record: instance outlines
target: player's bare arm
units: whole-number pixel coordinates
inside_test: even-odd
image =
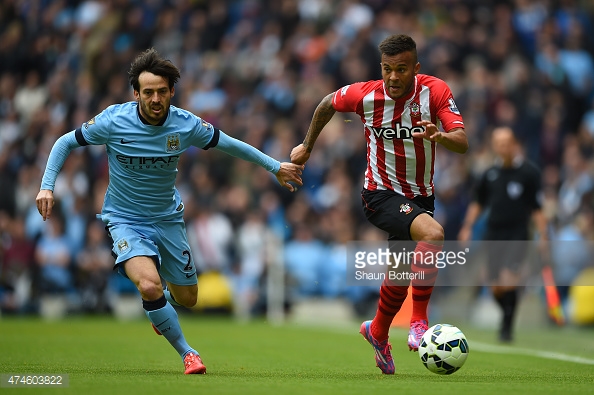
[[[287,162],[282,162],[278,171],[276,174],[276,177],[280,185],[288,189],[292,192],[296,191],[297,189],[295,186],[289,183],[290,182],[294,183],[302,187],[303,183],[301,177],[300,177],[305,166]]]
[[[450,151],[463,154],[468,150],[468,141],[464,128],[456,128],[446,133],[439,131],[436,125],[429,121],[424,120],[417,123],[417,124],[425,128],[425,132],[415,132],[411,134],[415,138],[423,138],[440,144]]]
[[[55,200],[53,195],[53,191],[49,190],[40,190],[36,198],[36,203],[38,210],[44,221],[51,216],[52,209],[55,203]]]
[[[303,164],[308,160],[316,140],[324,127],[330,120],[336,112],[332,104],[333,92],[323,98],[315,110],[307,133],[303,143],[294,148],[291,153],[291,161],[296,164]]]

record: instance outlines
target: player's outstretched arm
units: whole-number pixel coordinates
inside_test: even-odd
[[[53,190],[57,176],[70,152],[75,148],[80,147],[80,144],[77,142],[74,130],[60,137],[54,144],[50,152],[45,170],[42,178],[41,187],[36,199],[36,203],[38,210],[44,221],[51,216],[52,209],[54,204]]]
[[[336,112],[332,104],[334,92],[333,92],[322,99],[315,110],[307,133],[303,143],[293,148],[291,152],[291,161],[296,164],[305,164],[308,160],[316,140],[324,127],[330,120]]]
[[[301,175],[304,166],[287,163],[281,163],[260,151],[254,147],[240,140],[231,137],[220,131],[219,138],[216,148],[228,154],[236,157],[259,165],[275,175],[280,185],[292,191],[297,190],[288,182],[293,182],[302,186]]]

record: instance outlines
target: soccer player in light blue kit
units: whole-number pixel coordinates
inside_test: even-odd
[[[183,218],[184,206],[175,184],[178,162],[181,154],[191,146],[207,149],[216,148],[231,155],[257,164],[276,175],[278,182],[292,192],[296,189],[291,183],[302,185],[301,176],[303,166],[289,163],[281,163],[242,141],[234,139],[192,113],[169,104],[175,92],[174,85],[180,77],[179,69],[168,60],[164,59],[152,48],[137,56],[129,71],[129,81],[133,88],[136,101],[110,106],[79,128],[60,137],[52,147],[36,201],[38,210],[44,220],[50,217],[54,203],[53,190],[58,173],[70,152],[77,147],[89,145],[105,145],[109,164],[109,182],[100,217],[105,223],[112,239],[116,268],[136,285],[142,298],[143,307],[156,332],[163,335],[181,356],[185,366],[185,374],[204,374],[206,369],[197,351],[188,344],[182,332],[174,305],[191,307],[196,304],[198,291],[196,270],[188,242]],[[167,282],[167,288],[163,290],[161,277]]]

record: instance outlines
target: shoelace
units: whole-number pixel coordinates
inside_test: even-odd
[[[419,334],[426,331],[425,325],[423,323],[419,322],[420,323],[415,323],[412,328],[415,333],[415,334]]]
[[[392,348],[391,344],[387,342],[383,347],[381,352],[387,362],[391,361],[393,359],[391,353],[390,353]],[[382,346],[381,342],[380,344],[380,348]]]

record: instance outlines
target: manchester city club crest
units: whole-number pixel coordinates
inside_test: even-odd
[[[175,134],[171,134],[167,135],[166,140],[166,152],[176,152],[180,150],[181,149],[180,138],[180,134],[178,133],[173,133]]]
[[[127,241],[124,238],[117,243],[117,247],[118,247],[120,253],[124,253],[125,252],[129,249],[129,245]]]

